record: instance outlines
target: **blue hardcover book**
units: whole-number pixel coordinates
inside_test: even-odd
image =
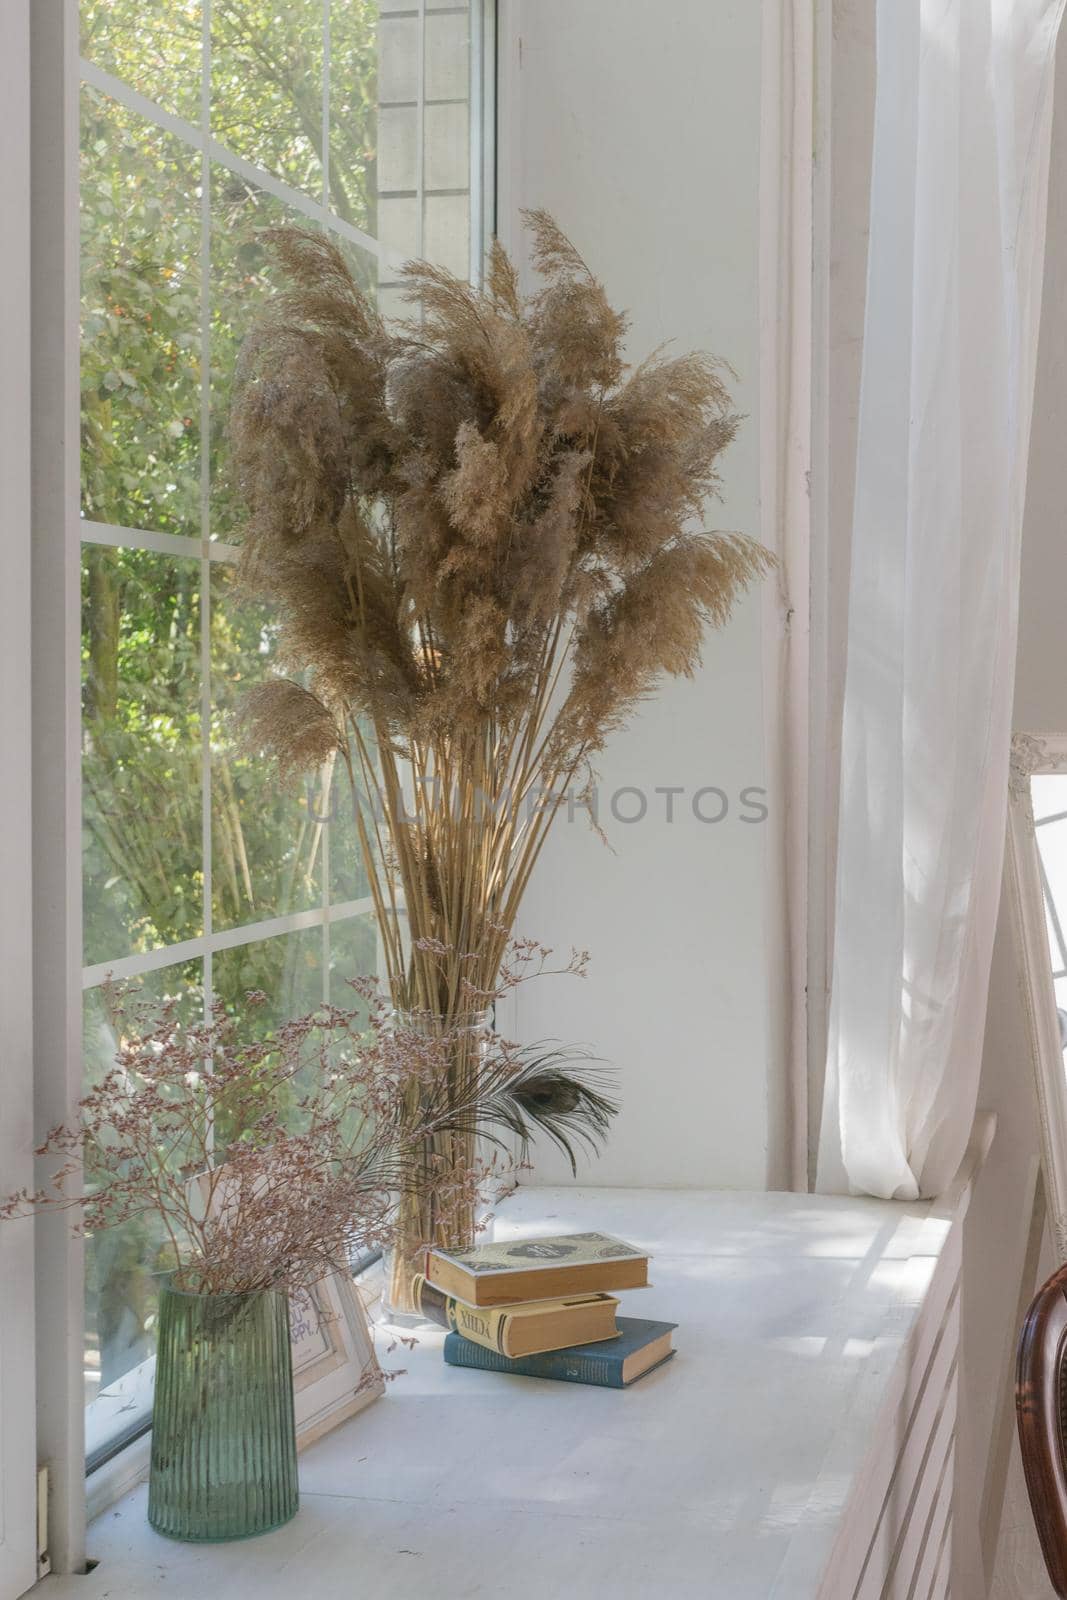
[[[677,1324],[643,1319],[617,1317],[618,1338],[517,1358],[510,1358],[472,1342],[456,1332],[449,1333],[444,1342],[444,1359],[449,1365],[614,1388],[627,1386],[672,1358],[671,1335]]]

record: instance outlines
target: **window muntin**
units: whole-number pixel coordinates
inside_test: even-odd
[[[82,0],[82,634],[85,1070],[90,1080],[115,1046],[100,998],[105,976],[132,977],[197,1013],[218,1000],[233,1010],[250,987],[269,994],[268,1023],[345,994],[344,979],[374,964],[376,938],[346,793],[291,795],[229,745],[226,721],[241,688],[269,670],[274,642],[270,610],[236,600],[231,582],[240,515],[228,477],[225,421],[232,364],[250,319],[274,285],[260,229],[283,220],[324,227],[341,242],[357,276],[387,314],[400,309],[396,267],[408,255],[425,254],[467,274],[481,206],[469,179],[481,134],[476,118],[481,4],[356,0]],[[90,1467],[146,1425],[150,1405],[159,1239],[141,1225],[87,1240],[86,1438]]]

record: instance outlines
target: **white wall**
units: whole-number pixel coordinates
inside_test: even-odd
[[[781,888],[767,883],[777,798],[764,825],[740,821],[739,791],[765,783],[763,636],[760,598],[750,597],[725,632],[708,638],[703,670],[693,682],[670,682],[600,760],[603,823],[611,851],[581,822],[558,821],[524,908],[523,929],[558,947],[588,947],[593,963],[587,981],[546,980],[521,998],[522,1035],[587,1043],[618,1068],[623,1108],[606,1153],[578,1179],[601,1184],[761,1187],[779,1178],[782,1129],[774,1106],[784,1070],[774,1044],[781,1019],[778,934],[764,905]],[[631,356],[640,359],[665,340],[724,356],[738,373],[735,400],[748,419],[725,464],[725,504],[713,508],[709,525],[760,534],[758,435],[761,7],[752,0],[677,0],[655,8],[643,0],[522,0],[504,10],[500,232],[515,245],[519,206],[547,206],[632,318]],[[631,825],[612,819],[606,797],[628,785],[648,796],[648,815]],[[694,819],[693,792],[713,784],[727,793],[730,813],[715,826]],[[563,1181],[568,1169],[549,1152],[536,1161],[538,1181]],[[656,786],[683,786],[672,824]],[[630,815],[641,802],[631,793],[619,805]]]

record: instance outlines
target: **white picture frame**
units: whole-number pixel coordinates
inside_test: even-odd
[[[338,1273],[317,1284],[312,1300],[290,1297],[290,1320],[297,1447],[302,1449],[361,1411],[384,1393],[385,1383],[377,1361],[366,1312],[352,1278]]]
[[[1067,774],[1067,734],[1016,733],[1012,740],[1009,783],[1008,832],[1008,876],[1020,970],[1020,984],[1026,1017],[1040,1128],[1045,1189],[1051,1227],[1059,1260],[1067,1263],[1067,1077],[1054,987],[1039,854],[1030,781],[1035,774]]]
[[[321,1280],[309,1295],[290,1294],[289,1311],[297,1449],[302,1449],[365,1408],[384,1392],[385,1382],[376,1357],[367,1314],[351,1275],[338,1271]],[[216,1215],[225,1210],[229,1200],[225,1164],[210,1174],[200,1174],[190,1180],[205,1209],[210,1203]]]

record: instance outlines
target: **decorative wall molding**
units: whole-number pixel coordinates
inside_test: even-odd
[[[1029,800],[1029,780],[1034,773],[1057,773],[1067,771],[1067,735],[1037,735],[1017,732],[1012,738],[1010,758],[1009,784],[1012,800],[1024,796]]]

